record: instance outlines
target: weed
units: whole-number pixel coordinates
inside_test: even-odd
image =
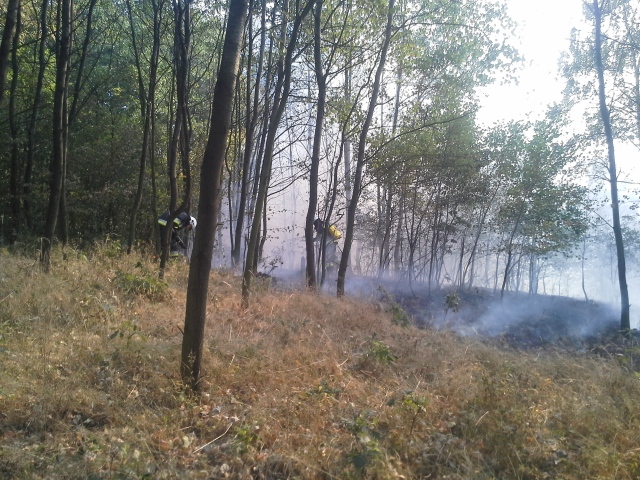
[[[124,253],[124,249],[122,243],[108,236],[107,237],[104,242],[96,242],[95,248],[96,253],[110,259],[116,259],[121,257]]]
[[[379,422],[372,411],[361,411],[351,420],[343,420],[343,425],[346,430],[354,436],[357,441],[357,449],[346,454],[353,466],[359,473],[364,474],[374,461],[380,457],[382,453],[379,442],[383,437],[377,428]]]
[[[126,347],[129,348],[134,337],[137,337],[142,340],[146,340],[146,336],[141,332],[138,326],[130,321],[123,321],[120,325],[120,327],[116,330],[109,336],[109,340],[113,340],[116,338],[124,339],[126,342]]]
[[[458,312],[459,308],[460,298],[456,291],[451,293],[447,294],[445,298],[445,313],[444,318],[446,321],[446,317],[449,311]]]
[[[393,353],[392,348],[380,341],[372,340],[369,345],[368,351],[367,351],[365,356],[369,359],[382,364],[390,364],[395,362],[399,358]]]
[[[247,424],[243,424],[234,428],[233,432],[237,441],[240,446],[241,453],[245,453],[249,451],[250,448],[258,446],[260,441],[260,437],[258,433],[260,429],[259,425],[256,422],[251,425]]]
[[[428,405],[429,401],[427,398],[418,396],[412,391],[408,391],[403,394],[402,404],[403,408],[409,410],[413,415],[409,432],[409,437],[412,436],[416,421],[418,416],[421,412],[425,412],[425,407]]]
[[[168,294],[168,283],[150,275],[146,275],[140,276],[133,273],[129,273],[117,271],[115,282],[119,289],[127,293],[145,297],[152,301],[161,301],[167,298]]]
[[[320,384],[316,387],[307,391],[307,395],[324,395],[338,398],[343,389],[331,387],[326,381],[327,380],[322,380]]]
[[[411,323],[410,317],[402,307],[400,304],[393,302],[391,308],[392,322],[397,325],[404,327],[408,327]]]

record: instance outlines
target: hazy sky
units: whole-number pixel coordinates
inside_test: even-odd
[[[483,90],[487,96],[483,103],[483,107],[478,116],[482,124],[489,125],[499,120],[523,119],[533,112],[536,116],[541,116],[546,106],[560,99],[564,81],[559,78],[557,66],[561,52],[568,50],[571,27],[579,26],[582,21],[582,0],[507,0],[509,14],[518,24],[517,32],[521,38],[514,43],[525,58],[525,65],[518,73],[519,85],[495,86]]]

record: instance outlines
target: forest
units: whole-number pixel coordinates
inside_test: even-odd
[[[559,67],[567,83],[563,102],[549,106],[543,120],[505,122],[488,128],[476,122],[481,87],[512,80],[522,59],[512,43],[517,30],[504,1],[398,0],[252,0],[239,3],[243,13],[239,58],[233,74],[229,126],[218,172],[204,168],[207,141],[218,126],[221,114],[213,108],[215,87],[222,72],[223,45],[232,2],[205,0],[45,0],[38,2],[3,0],[4,25],[0,53],[0,207],[2,244],[38,250],[46,270],[52,248],[82,249],[106,238],[117,240],[129,254],[134,250],[162,256],[161,272],[167,260],[167,242],[161,241],[157,219],[164,211],[209,219],[195,230],[206,229],[212,248],[211,264],[244,271],[245,297],[249,295],[253,275],[304,267],[307,286],[314,288],[337,281],[337,295],[343,295],[349,275],[387,278],[426,285],[429,291],[449,286],[535,293],[567,293],[565,282],[586,299],[612,286],[622,306],[621,327],[630,329],[626,272],[634,267],[630,246],[637,240],[633,186],[618,192],[618,182],[624,179],[615,161],[615,142],[638,145],[640,138],[640,33],[637,1],[599,0],[584,3],[585,29],[576,29]],[[324,242],[315,241],[313,223],[316,217],[342,231],[337,262],[328,269]],[[215,198],[206,211],[199,211],[198,197],[209,186]]]
[[[72,478],[349,479],[640,478],[640,348],[629,294],[638,284],[637,186],[629,165],[640,145],[640,17],[638,0],[584,0],[582,25],[577,25],[557,66],[564,84],[563,100],[547,105],[544,116],[485,125],[478,120],[485,87],[514,83],[525,59],[516,49],[518,26],[509,16],[506,0],[0,0],[3,23],[0,47],[0,287],[0,477],[14,479]],[[173,259],[173,224],[182,217],[181,249]]]

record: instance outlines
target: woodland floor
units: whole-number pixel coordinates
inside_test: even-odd
[[[213,271],[210,277],[203,375],[198,393],[187,391],[181,382],[179,364],[188,264],[172,264],[163,282],[157,280],[157,264],[149,257],[124,254],[117,243],[105,243],[92,251],[53,256],[52,273],[41,272],[36,257],[0,251],[0,479],[236,479],[240,480],[311,479],[385,479],[529,480],[640,479],[640,390],[637,338],[623,339],[615,330],[615,314],[598,305],[565,298],[508,295],[502,300],[482,291],[457,295],[408,290],[403,295],[394,285],[353,278],[346,298],[312,294],[276,276],[256,279],[249,309],[240,308],[240,278],[231,272]]]

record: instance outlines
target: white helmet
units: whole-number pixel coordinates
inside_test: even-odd
[[[190,223],[192,229],[195,229],[197,225],[197,221],[196,221],[195,217],[191,216],[190,219],[189,223]]]

